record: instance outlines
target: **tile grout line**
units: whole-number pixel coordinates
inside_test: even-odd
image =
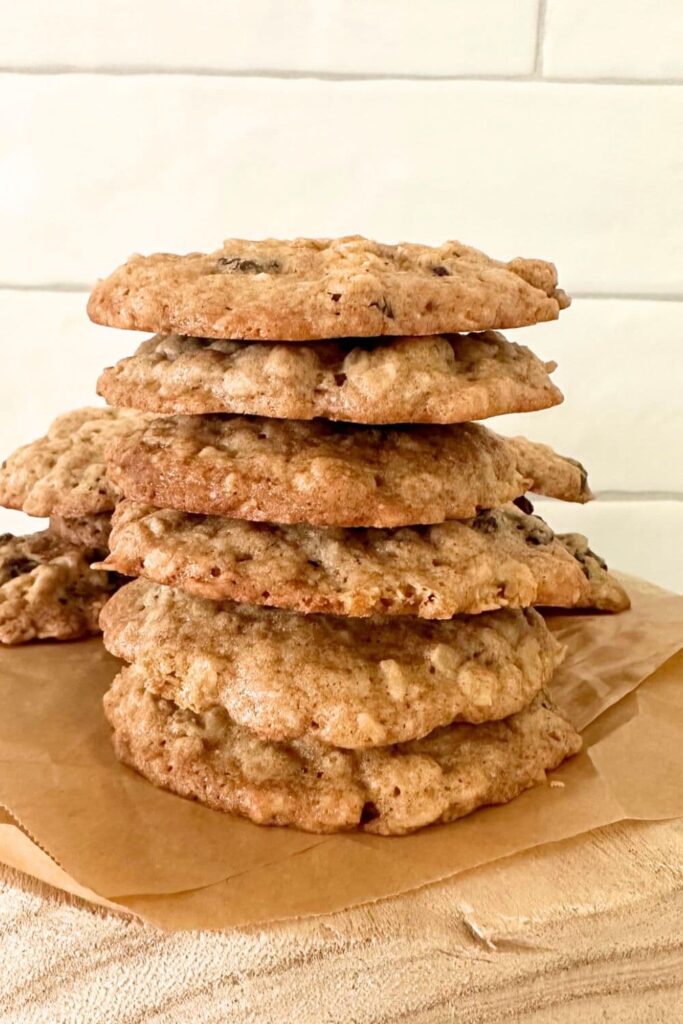
[[[536,79],[543,80],[544,49],[545,41],[545,32],[547,12],[547,0],[538,0],[537,13],[537,25],[535,46],[534,75]]]
[[[676,302],[683,302],[683,293],[606,292],[570,290],[571,297],[576,300],[619,301]],[[88,294],[91,290],[95,281],[89,284],[81,282],[51,282],[0,282],[0,292],[41,292],[50,294],[63,293]]]
[[[132,67],[109,65],[90,67],[78,67],[67,65],[49,65],[30,67],[0,66],[0,76],[43,77],[91,76],[121,78],[146,77],[199,77],[216,78],[338,82],[432,82],[437,83],[460,82],[484,82],[518,84],[535,84],[586,86],[683,86],[683,77],[644,78],[611,76],[587,76],[580,78],[542,74],[542,51],[534,58],[541,63],[541,71],[535,69],[527,74],[463,73],[445,74],[348,72],[304,71],[270,68],[242,70],[200,67],[181,68],[164,66],[152,67]]]

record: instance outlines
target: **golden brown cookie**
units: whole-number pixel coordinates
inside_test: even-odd
[[[523,437],[505,438],[516,454],[519,472],[531,482],[528,489],[533,492],[558,499],[571,502],[585,503],[593,497],[587,481],[587,472],[580,462],[569,457],[560,455],[549,446],[531,441]]]
[[[430,526],[380,530],[257,523],[214,516],[199,516],[168,509],[160,510],[125,499],[115,510],[110,554],[101,567],[145,578],[215,600],[228,599],[295,610],[357,616],[380,615],[415,615],[429,619],[443,619],[459,613],[473,614],[505,606],[522,607],[537,604],[571,607],[585,599],[588,585],[581,568],[541,519],[514,508],[482,512],[475,518]]]
[[[581,748],[581,738],[551,703],[540,695],[523,711],[499,722],[482,725],[457,724],[439,729],[422,740],[365,751],[341,751],[308,739],[286,743],[264,742],[236,723],[218,706],[199,716],[147,691],[143,674],[134,668],[122,671],[104,698],[105,713],[114,730],[113,741],[117,757],[147,777],[153,784],[200,801],[215,809],[243,815],[260,824],[293,826],[311,832],[329,833],[357,828],[382,835],[402,835],[432,823],[452,821],[484,805],[506,803],[528,788],[544,781],[547,773]]]
[[[576,607],[613,612],[620,612],[629,609],[631,604],[628,594],[618,580],[610,573],[604,560],[589,548],[587,537],[577,533],[557,534],[558,539],[574,557],[580,565],[588,582],[588,590],[580,600],[576,602]]]
[[[18,449],[0,466],[0,505],[40,517],[58,516],[72,519],[112,511],[120,495],[106,475],[104,449],[107,442],[146,422],[150,417],[129,411],[104,408],[84,408],[62,415],[53,422],[46,436]]]
[[[220,703],[232,718],[264,739],[283,740],[309,736],[335,746],[357,748],[412,740],[455,720],[479,722],[502,718],[520,710],[549,682],[562,652],[536,610],[504,610],[432,623],[417,619],[379,617],[364,619],[311,615],[203,599],[138,579],[118,592],[101,616],[105,645],[112,654],[141,668],[150,689],[200,713]]]
[[[18,538],[8,534],[0,536],[0,644],[18,644],[37,639],[73,640],[99,632],[99,613],[120,582],[113,574],[89,568],[95,553],[68,543],[46,531]]]
[[[249,241],[230,238],[214,253],[136,255],[93,288],[87,311],[94,322],[122,328],[210,338],[260,339],[300,341],[327,338],[442,334],[514,327],[555,319],[570,300],[558,287],[555,266],[539,259],[514,259],[508,263],[496,261],[477,250],[451,240],[437,247],[413,244],[385,245],[357,236],[341,238]]]
[[[476,420],[504,413],[538,410],[561,403],[562,395],[548,377],[556,364],[541,362],[528,348],[509,342],[495,332],[465,335],[327,341],[312,345],[271,344],[260,342],[201,339],[178,336],[156,337],[143,342],[135,354],[103,372],[97,390],[111,405],[167,414],[237,413],[303,420],[317,417],[360,423],[452,423]]]
[[[107,448],[108,475],[127,497],[159,507],[261,521],[323,525],[387,527],[471,517],[481,508],[497,507],[523,493],[528,482],[517,470],[517,454],[507,442],[479,424],[374,428],[323,421],[295,421],[245,417],[178,417],[156,418],[140,429],[118,437]]]

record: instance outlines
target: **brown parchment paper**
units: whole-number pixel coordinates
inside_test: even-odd
[[[634,608],[620,616],[550,615],[549,624],[568,649],[568,657],[554,680],[553,697],[584,734],[584,750],[551,776],[563,786],[539,786],[504,807],[487,808],[457,822],[394,839],[357,834],[314,836],[286,829],[265,829],[158,790],[114,760],[100,701],[118,668],[97,639],[77,644],[47,644],[0,650],[0,689],[4,701],[0,724],[0,802],[7,813],[0,817],[0,860],[101,905],[129,910],[166,929],[227,927],[330,912],[409,890],[514,853],[627,818],[653,819],[683,815],[683,654],[673,657],[683,646],[683,599],[638,580],[626,579]]]

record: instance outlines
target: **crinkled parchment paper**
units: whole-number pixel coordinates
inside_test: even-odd
[[[640,581],[628,579],[633,608],[620,616],[549,614],[550,626],[568,647],[568,657],[554,680],[553,697],[584,735],[584,751],[551,775],[562,786],[540,785],[506,806],[485,809],[459,821],[395,839],[351,833],[335,836],[316,836],[287,829],[261,828],[159,790],[114,760],[100,700],[119,667],[97,640],[73,644],[41,644],[0,651],[0,683],[3,711],[0,721],[0,805],[0,860],[95,903],[131,911],[164,928],[219,928],[329,912],[406,891],[508,855],[627,818],[653,819],[683,815],[683,655],[674,657],[683,646],[683,599]]]

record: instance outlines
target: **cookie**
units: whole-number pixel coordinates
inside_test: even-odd
[[[38,639],[72,640],[99,632],[99,613],[120,582],[113,574],[89,568],[94,553],[65,542],[48,531],[20,537],[7,534],[0,536],[0,643],[12,645]]]
[[[214,253],[136,255],[94,287],[87,307],[94,322],[114,327],[211,338],[303,341],[327,338],[426,335],[516,327],[555,319],[570,300],[558,287],[555,266],[542,260],[517,258],[507,263],[496,261],[477,250],[451,240],[436,248],[413,244],[386,245],[355,236],[341,238],[249,241],[230,238]]]
[[[24,511],[31,516],[74,518],[96,515],[113,510],[120,493],[107,477],[103,451],[107,442],[146,422],[150,417],[129,411],[104,408],[85,408],[70,412],[56,419],[44,437],[18,449],[0,466],[0,506]]]
[[[516,452],[519,472],[530,481],[529,490],[549,497],[571,502],[585,503],[593,498],[587,479],[587,472],[581,463],[569,457],[560,455],[549,446],[531,441],[523,437],[514,437],[504,439]]]
[[[557,534],[558,539],[575,558],[580,565],[588,582],[588,590],[576,604],[576,607],[613,612],[620,612],[628,609],[631,605],[629,596],[617,579],[610,573],[604,560],[589,548],[587,537],[577,533]]]
[[[200,713],[220,703],[232,718],[264,739],[281,740],[310,736],[331,745],[353,748],[381,745],[417,738],[456,719],[477,722],[501,718],[520,710],[550,681],[562,651],[536,610],[505,610],[435,622],[413,619],[379,617],[364,619],[309,615],[204,599],[139,579],[120,590],[100,617],[106,648],[114,655],[143,669],[149,688]]]
[[[59,516],[51,516],[49,523],[50,532],[68,542],[81,547],[91,549],[95,552],[103,552],[102,557],[106,557],[112,525],[112,516],[110,511],[96,515],[84,516],[77,518],[66,518]]]
[[[284,744],[262,741],[236,723],[219,706],[198,715],[147,691],[141,671],[127,668],[116,679],[104,699],[105,713],[114,730],[113,741],[117,757],[160,787],[197,800],[218,810],[242,815],[261,825],[286,825],[313,832],[327,833],[355,829],[383,835],[405,834],[432,823],[452,821],[484,805],[506,803],[526,789],[544,781],[547,773],[581,748],[581,738],[547,699],[539,695],[529,707],[502,721],[480,725],[455,724],[438,730],[421,740],[383,748],[360,751],[341,751],[307,739]]]
[[[257,523],[214,516],[197,516],[170,509],[160,510],[125,499],[115,510],[110,554],[100,567],[170,585],[212,600],[228,599],[295,610],[357,616],[382,615],[415,615],[429,619],[445,619],[459,613],[473,614],[506,606],[521,607],[537,604],[571,607],[586,597],[588,585],[581,568],[540,518],[523,513],[514,507],[480,513],[476,518],[424,527],[405,527],[397,530],[355,529]]]
[[[178,336],[156,337],[142,343],[135,355],[104,371],[98,382],[98,392],[112,405],[168,414],[237,413],[306,420],[318,417],[358,423],[452,423],[476,420],[504,413],[538,410],[559,404],[564,398],[548,377],[556,364],[542,362],[525,347],[507,341],[498,333],[463,335],[330,341],[298,346],[257,342],[201,339]]]
[[[528,482],[517,470],[517,453],[501,438],[478,424],[374,428],[324,421],[290,421],[254,417],[178,416],[154,419],[144,427],[114,439],[107,449],[108,475],[127,497],[159,507],[261,521],[323,525],[387,527],[471,517],[482,507],[496,507],[524,492]]]

